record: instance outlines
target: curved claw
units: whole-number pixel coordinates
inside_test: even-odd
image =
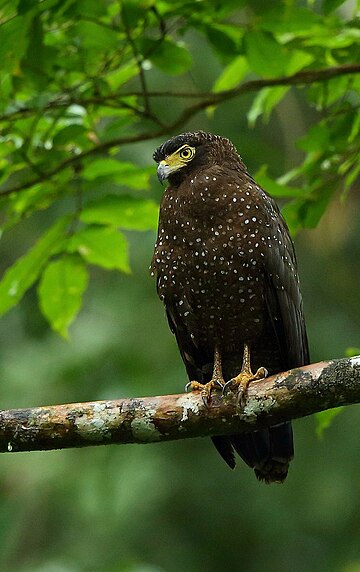
[[[231,379],[225,383],[222,387],[222,396],[225,396],[229,389],[230,389],[229,385],[230,387],[234,381],[234,379]]]
[[[247,394],[246,388],[242,388],[240,386],[237,394],[236,401],[237,405],[241,407],[245,407],[246,402]]]
[[[205,407],[209,407],[211,400],[211,394],[206,392],[207,391],[202,391],[201,393],[201,397],[204,405]]]
[[[184,390],[187,394],[189,390],[189,389],[191,385],[191,384],[190,380],[185,386]]]
[[[219,389],[223,390],[223,389],[226,384],[224,381],[223,379],[223,381],[216,379],[214,381],[213,379],[214,386],[218,387]]]
[[[222,395],[225,396],[229,389],[233,389],[237,389],[237,393],[236,400],[237,404],[243,407],[245,405],[246,399],[246,392],[247,388],[240,385],[237,388],[235,384],[233,388],[229,387],[229,386],[236,383],[236,379],[230,379],[224,386],[223,388]]]

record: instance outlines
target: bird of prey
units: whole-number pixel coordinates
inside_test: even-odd
[[[245,401],[247,384],[255,379],[309,363],[308,346],[294,248],[287,226],[275,202],[252,178],[233,144],[226,138],[202,131],[180,134],[163,143],[154,153],[159,181],[169,183],[161,200],[158,234],[151,266],[152,273],[157,276],[157,291],[164,304],[170,327],[175,336],[193,390],[202,390],[202,394],[209,399],[214,388],[231,389],[238,392],[240,404]],[[235,467],[234,449],[254,471],[257,477],[267,483],[284,481],[293,455],[293,441],[291,424],[287,422],[271,427],[230,436],[217,436],[212,438],[217,450],[231,468]]]

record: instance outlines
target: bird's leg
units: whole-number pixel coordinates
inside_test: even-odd
[[[208,383],[204,384],[197,381],[192,381],[187,384],[185,388],[187,392],[189,388],[193,391],[200,390],[203,398],[204,402],[208,404],[210,402],[213,389],[218,388],[223,389],[225,385],[225,381],[222,372],[221,357],[220,350],[216,344],[214,351],[214,362],[212,378]]]
[[[228,389],[237,389],[237,401],[242,407],[245,405],[246,395],[247,389],[250,382],[264,378],[268,375],[268,371],[264,367],[260,367],[255,373],[252,372],[250,362],[250,350],[249,345],[245,343],[244,346],[243,358],[242,367],[240,373],[235,377],[229,380],[223,387],[223,394],[225,394]]]

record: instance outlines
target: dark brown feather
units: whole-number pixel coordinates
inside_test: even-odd
[[[254,182],[232,143],[221,137],[201,132],[183,134],[168,141],[156,151],[154,158],[159,163],[186,142],[196,148],[195,158],[169,178],[169,186],[165,191],[161,204],[158,235],[151,267],[157,278],[158,293],[165,305],[170,327],[175,335],[189,379],[205,383],[211,379],[215,343],[219,346],[222,356],[223,373],[226,380],[236,376],[241,368],[244,342],[250,344],[252,369],[265,366],[271,374],[308,363],[309,357],[294,247],[285,222],[272,198]],[[293,451],[291,424],[285,424],[246,434],[213,438],[214,444],[229,466],[235,467],[233,447],[248,465],[254,468],[256,475],[267,482],[284,480]]]

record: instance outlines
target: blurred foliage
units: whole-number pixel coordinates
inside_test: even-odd
[[[150,157],[156,146],[170,135],[185,130],[203,129],[230,137],[259,181],[276,199],[287,201],[283,209],[293,233],[308,227],[296,239],[313,361],[359,352],[360,308],[358,301],[360,234],[358,192],[359,157],[360,103],[358,3],[327,0],[319,2],[244,0],[177,1],[153,0],[0,0],[0,52],[2,67],[0,82],[0,158],[1,256],[4,273],[0,285],[0,343],[1,403],[2,408],[181,391],[186,376],[147,271],[152,252],[161,192]],[[321,441],[316,439],[312,419],[295,422],[296,454],[287,482],[281,487],[263,487],[240,461],[238,473],[228,471],[206,440],[147,446],[117,447],[1,456],[0,567],[5,570],[56,571],[98,570],[136,572],[244,570],[346,572],[360,569],[360,504],[359,423],[357,408],[349,407],[327,429]],[[304,83],[292,85],[292,75],[305,72]],[[317,77],[318,70],[336,70],[331,78]],[[82,306],[68,342],[67,330]]]
[[[324,435],[324,431],[329,428],[333,420],[345,407],[341,406],[332,409],[323,411],[316,414],[315,413],[315,417],[317,422],[316,432],[319,438],[322,438]]]

